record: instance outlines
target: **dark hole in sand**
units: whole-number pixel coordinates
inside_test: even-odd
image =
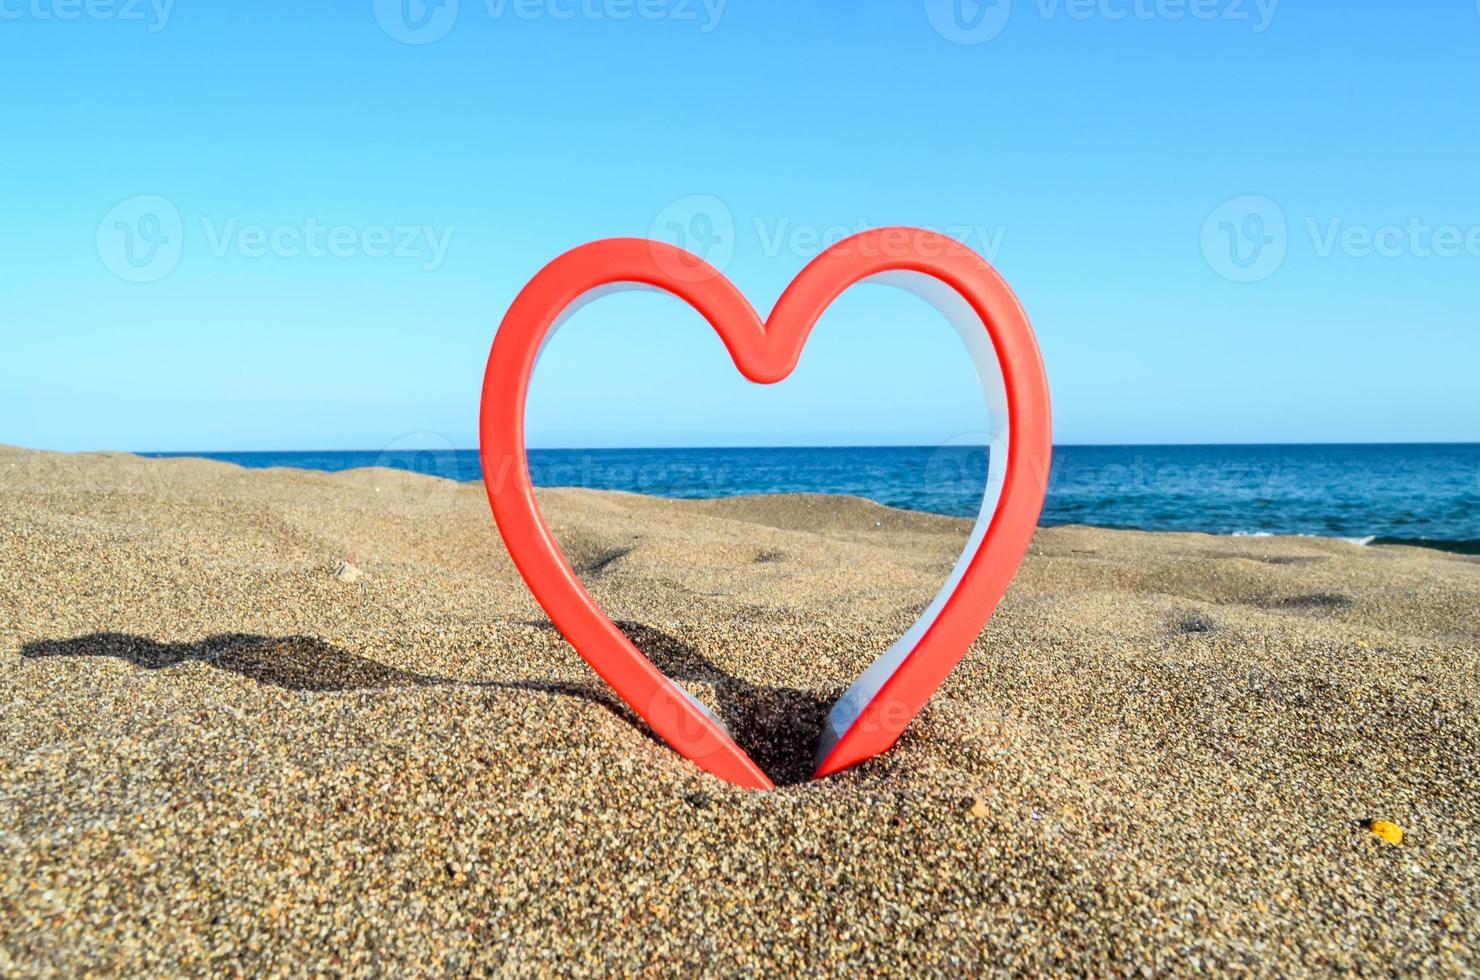
[[[1347,608],[1353,605],[1353,599],[1344,595],[1329,593],[1312,593],[1285,598],[1277,601],[1273,604],[1275,608],[1294,610],[1334,610]]]
[[[606,572],[615,564],[633,552],[633,547],[624,547],[607,551],[578,566],[576,570],[582,577],[598,578]]]
[[[1191,612],[1183,615],[1176,623],[1176,627],[1184,634],[1209,634],[1215,632],[1217,628],[1213,620],[1205,614],[1200,612]]]

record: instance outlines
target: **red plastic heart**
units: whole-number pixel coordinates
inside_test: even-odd
[[[755,383],[773,384],[792,374],[816,319],[841,292],[868,279],[903,286],[929,299],[956,324],[978,368],[998,430],[991,441],[988,487],[975,529],[950,577],[920,620],[867,670],[831,709],[814,779],[836,773],[889,749],[979,635],[1027,552],[1045,497],[1051,449],[1050,401],[1042,360],[1027,317],[1009,287],[983,259],[953,239],[919,229],[883,228],[860,233],[825,250],[801,271],[764,322],[730,280],[698,257],[662,242],[618,238],[583,245],[553,260],[523,288],[504,318],[491,348],[482,395],[480,432],[483,472],[492,512],[510,554],[540,605],[574,648],[661,739],[702,768],[733,783],[763,790],[774,785],[707,708],[662,673],[600,609],[565,558],[537,506],[525,452],[524,417],[530,377],[545,340],[573,309],[613,286],[645,287],[668,291],[694,307],[716,331],[742,375]]]

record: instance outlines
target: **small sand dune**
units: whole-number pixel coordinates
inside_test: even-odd
[[[922,611],[955,559],[970,524],[817,495],[681,502],[569,489],[542,493],[542,505],[586,584],[652,659],[712,707],[784,788],[766,795],[733,789],[701,773],[650,737],[549,625],[503,552],[480,488],[382,470],[331,475],[106,454],[72,456],[0,448],[0,974],[154,973],[829,972],[1189,973],[1200,968],[1292,973],[1480,972],[1480,559],[1311,539],[1230,539],[1063,528],[1044,530],[992,624],[893,753],[820,784],[805,781],[825,706]],[[1405,831],[1395,846],[1367,829],[1380,819]]]

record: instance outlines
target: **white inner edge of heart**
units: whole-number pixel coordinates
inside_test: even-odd
[[[891,286],[913,294],[932,306],[955,328],[975,366],[988,412],[989,463],[984,495],[972,532],[952,571],[922,616],[892,645],[877,658],[842,695],[829,712],[816,755],[819,762],[828,755],[907,658],[941,612],[977,552],[990,525],[1005,479],[1009,435],[1006,389],[1003,373],[985,323],[960,293],[939,279],[923,273],[896,271],[860,281]],[[562,325],[583,307],[605,296],[627,292],[668,292],[638,283],[614,283],[586,291],[557,317],[542,341],[541,353]],[[712,719],[721,730],[729,731],[706,706],[678,684],[669,680],[672,690]]]
[[[903,271],[870,278],[862,282],[884,284],[910,292],[936,309],[956,330],[973,361],[981,384],[988,415],[989,463],[983,498],[974,527],[962,552],[946,581],[920,618],[860,675],[830,710],[817,752],[817,762],[823,761],[902,664],[940,614],[978,550],[991,523],[1005,479],[1009,433],[1005,379],[985,323],[962,295],[945,283],[927,274]]]

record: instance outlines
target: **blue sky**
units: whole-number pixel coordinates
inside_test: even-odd
[[[561,250],[607,235],[697,236],[762,310],[826,239],[867,225],[916,224],[955,233],[990,258],[1022,297],[1046,353],[1060,443],[1480,440],[1480,194],[1480,11],[1472,0],[1409,4],[1220,0],[918,0],[784,4],[705,0],[462,0],[431,9],[397,0],[312,4],[282,0],[0,0],[0,76],[4,81],[0,259],[0,442],[61,449],[218,450],[474,445],[480,377],[496,323],[522,284]],[[528,422],[534,446],[936,443],[981,431],[980,396],[953,332],[913,298],[862,286],[827,313],[795,379],[771,390],[742,383],[697,315],[658,295],[610,297],[581,311],[551,345],[536,375]]]

